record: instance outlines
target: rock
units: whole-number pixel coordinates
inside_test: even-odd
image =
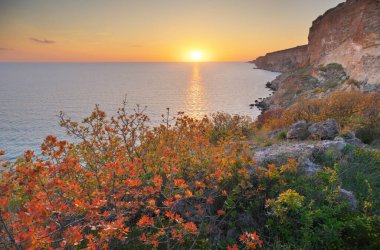
[[[313,162],[308,158],[307,158],[300,164],[303,166],[303,170],[306,175],[312,176],[316,174],[318,170],[322,169],[322,166]]]
[[[295,123],[289,128],[289,130],[287,133],[286,138],[292,140],[302,140],[306,139],[309,135],[308,129],[308,125],[306,121],[299,121]]]
[[[366,145],[360,139],[356,137],[354,132],[350,131],[347,131],[343,136],[343,140],[347,143],[353,145],[357,147],[365,147]]]
[[[330,63],[330,64],[318,66],[317,68],[312,71],[312,75],[320,82],[321,87],[328,88],[334,88],[339,85],[345,81],[349,78],[343,68],[342,65],[335,63]]]
[[[295,143],[288,143],[276,144],[268,147],[262,148],[257,148],[253,158],[257,161],[254,167],[264,165],[267,163],[274,163],[280,165],[285,164],[288,160],[290,158],[296,159],[299,162],[304,162],[308,158],[313,158],[313,152],[317,149],[316,145],[307,143],[301,143],[299,142]]]
[[[339,128],[337,122],[333,119],[329,119],[325,121],[320,123],[315,123],[311,125],[308,129],[311,138],[319,140],[330,140],[335,138],[339,131]]]
[[[305,172],[309,174],[313,174],[322,167],[312,161],[317,158],[323,154],[328,150],[335,150],[340,153],[346,147],[347,143],[343,140],[325,140],[317,143],[308,141],[304,142],[293,141],[277,144],[267,147],[261,147],[255,148],[255,152],[253,157],[256,162],[252,167],[263,166],[269,163],[274,163],[277,165],[282,165],[286,163],[290,158],[297,160],[304,169]]]
[[[348,191],[344,189],[341,189],[340,191],[340,195],[341,195],[343,199],[347,200],[347,201],[350,205],[350,209],[352,210],[356,210],[358,206],[358,202],[355,196],[352,191]]]
[[[255,104],[252,105],[254,106],[262,112],[266,111],[266,109],[267,111],[270,105],[268,102],[268,98],[262,99],[263,98],[259,98],[259,100],[255,100]]]

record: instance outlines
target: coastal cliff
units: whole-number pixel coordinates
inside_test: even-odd
[[[283,73],[266,86],[275,91],[272,96],[255,103],[262,110],[281,108],[286,108],[303,99],[324,98],[336,92],[343,91],[348,92],[356,90],[366,93],[380,91],[380,0],[348,0],[331,9],[313,21],[308,38],[308,44],[280,51],[268,53],[252,61],[258,68]]]
[[[282,72],[291,72],[298,69],[308,67],[316,68],[320,65],[324,65],[335,63],[342,65],[344,70],[351,79],[356,81],[376,84],[380,84],[380,0],[348,0],[329,10],[319,17],[313,22],[309,32],[308,40],[308,44],[285,50],[269,53],[252,61],[258,68],[268,70]]]
[[[253,61],[256,65],[259,68],[271,71],[282,72],[287,72],[301,67],[305,64],[307,57],[308,45],[302,45],[304,46],[299,46],[292,48],[274,52],[268,53],[264,56],[259,57]]]

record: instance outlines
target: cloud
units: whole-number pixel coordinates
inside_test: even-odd
[[[0,47],[0,51],[4,51],[11,50],[13,49],[11,48]]]
[[[43,44],[52,44],[56,42],[52,40],[42,39],[32,38],[34,37],[30,38],[31,41]]]

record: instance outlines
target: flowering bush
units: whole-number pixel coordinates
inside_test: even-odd
[[[341,237],[343,231],[347,232],[356,217],[348,212],[347,205],[336,195],[340,185],[337,178],[328,178],[335,170],[324,169],[318,176],[307,179],[301,175],[298,163],[291,159],[281,167],[271,164],[253,168],[254,161],[246,136],[251,125],[241,118],[220,114],[213,120],[207,117],[197,120],[180,113],[175,119],[164,114],[162,123],[155,127],[147,127],[148,117],[138,107],[134,114],[128,115],[124,106],[115,117],[107,118],[97,105],[94,112],[80,123],[73,121],[61,114],[61,124],[74,139],[75,143],[59,140],[53,136],[47,136],[41,147],[43,155],[39,156],[30,151],[25,152],[24,156],[14,162],[2,162],[0,185],[0,246],[17,249],[48,249],[52,248],[83,249],[155,248],[162,249],[254,249],[283,246],[289,248],[312,247],[340,246],[354,238]],[[370,226],[379,219],[375,216],[368,222]],[[314,187],[327,187],[321,191]],[[355,229],[349,236],[356,234]],[[376,236],[367,236],[372,240]]]

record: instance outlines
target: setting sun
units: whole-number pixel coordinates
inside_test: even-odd
[[[202,60],[203,58],[203,53],[201,51],[195,50],[197,51],[193,51],[190,53],[191,59],[191,60],[197,62]]]

